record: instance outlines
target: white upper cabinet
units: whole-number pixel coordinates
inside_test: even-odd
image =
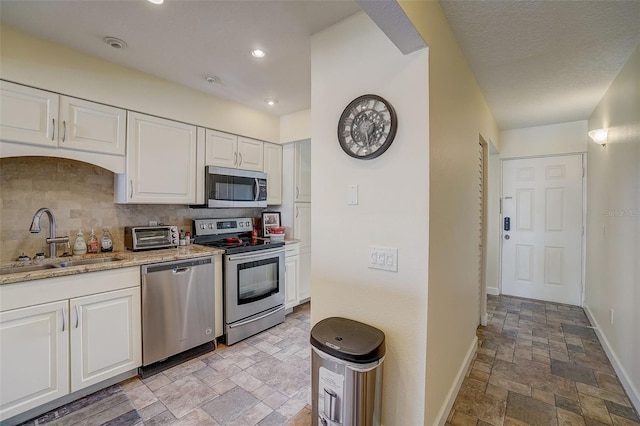
[[[295,158],[294,162],[295,172],[295,185],[294,202],[311,202],[311,140],[305,140],[307,141],[295,142]]]
[[[197,127],[183,123],[132,112],[128,112],[127,139],[127,170],[125,174],[115,176],[115,203],[184,204],[195,204],[197,199],[196,182],[198,142],[197,135]]]
[[[264,142],[243,137],[238,137],[238,168],[244,170],[263,171],[263,165],[264,157],[263,148]]]
[[[205,152],[206,158],[205,162],[207,166],[214,166],[257,171],[263,171],[264,154],[263,153],[263,142],[257,140],[246,138],[209,129],[206,129],[206,147]]]
[[[56,127],[58,121],[59,95],[49,92],[15,84],[0,80],[0,138],[4,141],[25,143],[53,147],[57,147],[58,143]]]
[[[126,111],[121,109],[65,96],[60,96],[60,124],[58,129],[59,139],[59,147],[73,149],[124,156],[125,152],[126,124]]]
[[[205,162],[208,167],[209,165],[230,168],[237,168],[238,162],[238,154],[237,150],[238,142],[238,136],[208,129],[206,131],[206,145],[205,152],[206,160]]]
[[[281,145],[268,143],[264,143],[264,172],[268,174],[267,183],[267,205],[280,205],[282,202],[282,191],[283,183],[282,179],[283,173],[283,159],[282,157],[283,149]]]
[[[126,110],[65,96],[42,90],[2,81],[0,85],[0,137],[3,141],[20,143],[122,156],[125,155],[126,120]]]

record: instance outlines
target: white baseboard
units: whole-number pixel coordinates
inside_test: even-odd
[[[474,338],[465,357],[464,361],[457,374],[456,379],[447,396],[445,403],[441,408],[436,418],[437,424],[441,426],[445,425],[448,416],[452,408],[463,381],[466,374],[474,358],[478,344],[477,336],[474,336]]]
[[[583,308],[589,320],[593,326],[597,336],[608,358],[617,374],[620,381],[636,411],[640,412],[640,392],[633,384],[624,368],[609,343],[605,336],[601,331],[599,326],[588,306],[585,304]]]
[[[500,293],[499,288],[495,287],[487,287],[486,289],[486,293],[489,295],[500,295]]]

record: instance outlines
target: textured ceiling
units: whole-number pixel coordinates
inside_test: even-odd
[[[173,81],[192,88],[278,115],[299,111],[310,107],[310,39],[311,35],[360,10],[356,2],[348,0],[334,1],[311,0],[299,1],[274,1],[244,0],[224,1],[166,0],[162,6],[156,6],[142,0],[0,0],[0,20],[3,24],[116,63]],[[127,42],[128,48],[118,50],[110,47],[101,40],[106,36],[117,37]],[[250,49],[260,48],[267,52],[267,56],[259,60],[251,57]],[[203,80],[207,74],[220,77],[220,83],[211,84]],[[273,107],[268,107],[263,100],[274,97],[280,102]]]
[[[442,7],[496,119],[500,128],[510,129],[588,119],[614,78],[640,42],[640,1],[550,1],[441,1]]]
[[[357,2],[349,0],[330,1],[326,0],[285,1],[257,0],[167,0],[160,8],[142,0],[0,0],[0,19],[2,23],[107,60],[149,73],[186,86],[278,115],[310,108],[310,35],[360,10]],[[640,41],[640,0],[557,1],[467,0],[447,0],[440,3],[501,129],[509,129],[587,119],[618,72]],[[101,41],[104,36],[115,36],[128,42],[127,49],[115,50]],[[398,10],[393,0],[385,0],[375,7],[381,15],[387,10]],[[409,36],[415,32],[387,27],[383,28],[390,37]],[[263,48],[269,56],[260,60],[250,57],[249,49]],[[204,80],[204,75],[217,75],[221,82],[212,85]],[[275,107],[267,107],[263,100],[274,97],[280,101]],[[407,20],[392,17],[385,22],[407,25]],[[375,3],[371,0],[359,0],[360,4]]]

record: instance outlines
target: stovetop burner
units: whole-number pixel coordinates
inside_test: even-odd
[[[281,241],[273,241],[263,238],[252,238],[253,222],[251,218],[239,218],[237,219],[197,219],[193,220],[192,227],[194,234],[194,243],[197,244],[224,249],[226,254],[233,254],[282,247],[285,243]]]

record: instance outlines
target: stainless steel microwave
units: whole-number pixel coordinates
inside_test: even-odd
[[[217,208],[234,207],[238,208],[245,207],[267,207],[267,174],[262,172],[226,168],[211,166],[207,166],[206,170],[205,185],[206,190],[205,199],[208,207],[213,208]]]
[[[125,231],[124,240],[126,249],[134,251],[154,249],[177,247],[179,244],[179,236],[177,226],[169,226],[162,225],[158,226],[126,226]]]

